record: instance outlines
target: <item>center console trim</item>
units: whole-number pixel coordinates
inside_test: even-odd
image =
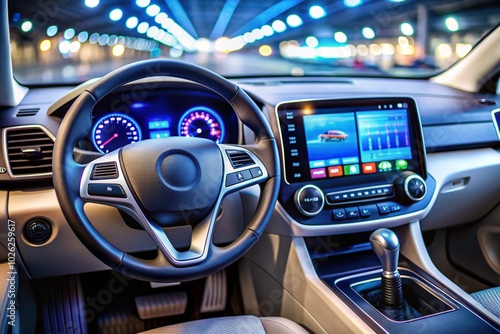
[[[399,216],[392,217],[388,217],[360,222],[352,223],[335,224],[325,225],[308,225],[302,224],[292,218],[279,202],[276,205],[276,209],[273,215],[273,223],[268,225],[267,230],[272,233],[289,236],[318,236],[332,234],[343,234],[368,231],[383,227],[389,228],[407,224],[409,222],[417,221],[425,217],[430,210],[437,194],[435,194],[430,204],[426,209]],[[275,216],[279,213],[279,219]]]
[[[373,306],[374,310],[389,321],[395,323],[408,323],[440,315],[441,314],[452,312],[457,310],[460,308],[455,304],[458,304],[463,307],[466,307],[460,303],[433,284],[410,269],[402,267],[398,267],[402,274],[401,279],[409,279],[415,282],[430,293],[439,297],[443,303],[447,304],[452,309],[433,314],[424,316],[414,319],[402,321],[396,321],[389,318]],[[355,301],[350,298],[338,285],[338,283],[360,277],[368,276],[382,273],[381,269],[377,270],[373,270],[344,277],[334,280],[335,288],[337,289],[348,299],[355,305],[357,305]],[[372,279],[367,279],[348,285],[360,298],[363,298],[358,292],[353,289],[354,286],[373,281],[381,280],[379,278],[370,278]],[[378,322],[360,307],[359,308],[362,313],[376,323]],[[411,273],[413,276],[406,275],[405,272]],[[368,301],[364,300],[367,304]]]

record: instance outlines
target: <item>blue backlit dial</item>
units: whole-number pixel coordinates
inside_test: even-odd
[[[187,137],[199,137],[209,139],[217,143],[221,143],[224,139],[225,131],[223,122],[219,115],[213,110],[206,107],[199,106],[190,109],[183,114],[179,123],[179,135]]]
[[[92,143],[97,150],[102,153],[108,153],[124,146],[128,144],[137,142],[143,139],[140,128],[136,121],[127,115],[115,113],[117,114],[110,114],[100,118],[95,124],[92,130]]]

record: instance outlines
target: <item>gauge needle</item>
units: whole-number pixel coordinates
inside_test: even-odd
[[[115,134],[102,144],[101,143],[101,148],[103,148],[105,146],[114,139],[118,137],[118,135],[116,132]]]

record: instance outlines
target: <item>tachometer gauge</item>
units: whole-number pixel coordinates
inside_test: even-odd
[[[130,117],[123,114],[111,114],[101,117],[95,124],[92,130],[92,143],[97,150],[102,153],[108,153],[129,144],[142,140],[142,136],[140,128],[136,121]]]
[[[221,143],[223,141],[225,133],[223,121],[215,111],[209,108],[198,106],[190,109],[182,115],[179,125],[179,135],[187,137],[200,137],[212,140],[217,143]]]

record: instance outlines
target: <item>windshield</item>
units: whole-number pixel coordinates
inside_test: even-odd
[[[467,54],[480,37],[499,22],[500,5],[499,1],[465,0],[456,1],[442,0],[339,0],[335,1],[283,0],[132,0],[128,1],[106,0],[11,0],[9,6],[12,62],[16,79],[25,84],[76,83],[101,76],[122,65],[142,59],[159,58],[179,59],[201,65],[228,77],[259,76],[342,75],[424,77],[445,69]]]

